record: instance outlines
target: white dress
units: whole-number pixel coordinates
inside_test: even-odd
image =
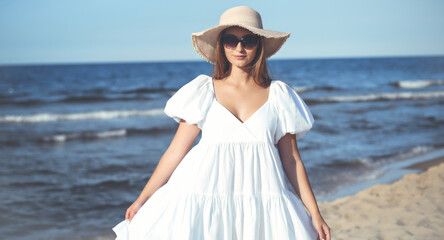
[[[164,112],[178,122],[183,119],[190,124],[196,124],[201,130],[201,139],[184,157],[175,170],[166,184],[159,188],[145,203],[131,221],[124,220],[113,228],[118,240],[137,240],[142,239],[165,240],[295,240],[316,239],[318,235],[312,224],[311,218],[286,177],[276,144],[286,132],[296,134],[297,140],[311,129],[314,119],[307,105],[289,85],[279,80],[272,80],[268,100],[249,118],[244,122],[240,121],[226,108],[215,99],[212,77],[205,75],[200,75],[182,87],[167,101]]]

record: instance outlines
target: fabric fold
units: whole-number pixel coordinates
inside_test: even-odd
[[[129,234],[129,222],[131,222],[127,219],[125,219],[114,227],[112,229],[115,233],[117,237],[116,238],[115,240],[126,240],[130,239]]]
[[[171,208],[163,214],[174,214],[175,218],[160,218],[155,221],[148,219],[144,222],[133,219],[135,226],[126,219],[113,228],[117,236],[116,240],[140,240],[145,239],[168,240],[194,240],[217,239],[225,240],[238,239],[252,239],[259,240],[280,239],[284,240],[305,239],[314,239],[318,236],[314,227],[305,228],[306,223],[311,223],[311,218],[297,198],[289,192],[284,192],[272,194],[248,195],[238,194],[228,195],[188,193],[175,194],[176,202],[169,201],[161,203],[161,199],[167,197],[165,190],[162,194],[153,195],[158,206],[154,207],[148,207],[142,214],[159,214],[157,208]]]
[[[189,124],[196,124],[201,130],[207,112],[213,100],[212,94],[209,90],[209,85],[208,76],[202,74],[197,77],[183,86],[167,101],[164,109],[164,113],[168,116],[172,118],[179,123],[182,118]]]
[[[296,134],[296,139],[300,139],[313,127],[314,119],[311,112],[306,104],[303,100],[290,85],[282,81],[276,81],[274,97],[278,118],[277,128],[274,137],[274,144],[277,144],[280,139],[287,133]]]

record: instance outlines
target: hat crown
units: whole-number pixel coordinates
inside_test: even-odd
[[[263,29],[261,16],[258,12],[251,8],[247,6],[239,6],[226,10],[222,15],[219,22],[219,25],[232,24],[240,24],[244,25],[261,29]]]

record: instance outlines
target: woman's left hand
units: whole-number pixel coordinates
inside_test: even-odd
[[[319,240],[331,240],[330,228],[328,226],[322,217],[323,216],[318,215],[312,217],[312,222],[319,235]]]

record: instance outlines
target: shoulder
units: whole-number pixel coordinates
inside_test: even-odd
[[[272,82],[273,90],[274,92],[279,94],[288,93],[292,91],[296,92],[295,91],[295,89],[289,84],[281,80],[273,80]]]
[[[173,95],[170,100],[179,99],[189,101],[192,99],[194,100],[198,100],[204,98],[211,98],[212,94],[212,77],[202,74],[188,82],[177,90]]]
[[[269,89],[272,91],[274,102],[277,103],[277,106],[282,106],[282,104],[285,104],[292,101],[302,101],[302,100],[299,96],[295,88],[294,88],[289,84],[284,81],[280,80],[273,80],[271,86],[273,88]]]
[[[307,121],[308,122],[314,122],[313,117],[308,107],[303,98],[300,97],[296,89],[289,84],[283,81],[279,80],[274,80],[273,93],[273,100],[275,108],[281,116],[283,113],[293,115],[302,114]]]
[[[210,90],[212,82],[212,78],[209,76],[203,74],[198,76],[184,85],[175,92],[166,103],[164,110],[164,112],[178,122],[182,119],[189,123],[196,123],[200,129],[202,126],[202,122],[213,100],[213,96]]]
[[[189,87],[187,88],[195,87],[202,88],[206,88],[209,90],[211,85],[209,84],[212,84],[212,77],[209,76],[204,74],[200,74],[195,78],[184,85],[183,87]]]
[[[278,119],[278,128],[276,132],[274,140],[276,145],[281,137],[288,133],[296,134],[296,138],[299,139],[307,132],[312,128],[314,121],[313,116],[309,108],[304,101],[298,94],[295,89],[289,84],[283,81],[279,80],[274,80],[273,87],[273,96],[274,104],[276,111]]]
[[[175,100],[177,99],[181,101],[197,101],[211,98],[212,79],[209,75],[201,74],[178,89],[169,100]]]

